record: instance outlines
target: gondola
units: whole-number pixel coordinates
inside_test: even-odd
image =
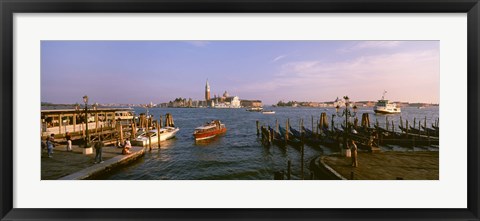
[[[421,126],[424,131],[427,131],[428,135],[433,136],[434,136],[438,137],[439,135],[439,131],[435,129],[430,128],[426,128],[423,126]]]
[[[287,144],[297,149],[298,150],[300,149],[302,145],[302,141],[294,136],[293,134],[289,132],[288,135],[288,137]],[[279,130],[282,137],[285,137],[287,131],[283,127],[279,126]]]
[[[400,129],[406,133],[401,135],[406,142],[412,143],[413,146],[425,146],[438,145],[439,141],[438,137],[431,136],[427,136],[423,133],[420,134],[415,132],[418,132],[418,128],[416,131],[414,130],[408,130],[408,134],[406,128],[399,126]]]
[[[285,138],[280,135],[282,134],[277,133],[274,129],[269,126],[268,128],[271,132],[273,135],[273,143],[277,146],[283,149],[287,148],[286,147],[286,143]]]
[[[314,134],[310,133],[308,134],[304,131],[303,136],[302,133],[298,131],[291,127],[290,126],[290,130],[295,137],[296,138],[300,140],[302,140],[303,139],[305,143],[309,146],[317,148],[320,147],[320,140],[314,136],[311,136]]]
[[[304,127],[303,129],[308,136],[316,138],[320,143],[320,145],[335,149],[338,149],[338,145],[336,141],[334,140],[333,136],[329,136],[325,134],[325,132],[320,131],[320,133],[318,134],[314,134],[311,130],[307,129]],[[326,127],[325,130],[327,130]]]

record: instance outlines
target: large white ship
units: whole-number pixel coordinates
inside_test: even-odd
[[[396,107],[396,104],[384,99],[384,97],[387,92],[388,91],[384,91],[383,96],[382,94],[382,99],[378,101],[374,107],[374,112],[376,113],[391,114],[400,113],[401,111],[401,109]]]

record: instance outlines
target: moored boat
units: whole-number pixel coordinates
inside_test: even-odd
[[[275,114],[275,111],[267,110],[266,111],[262,111],[262,114]]]
[[[150,141],[154,144],[158,143],[159,139],[158,136],[160,136],[160,142],[163,141],[174,138],[176,134],[180,129],[177,127],[163,127],[165,128],[160,128],[159,131],[156,129],[150,130],[147,132],[140,130],[140,131],[136,136],[135,140],[133,141],[133,145],[145,146],[149,144]]]
[[[401,109],[397,107],[396,108],[396,104],[391,102],[391,101],[385,99],[384,97],[386,93],[386,91],[385,90],[382,96],[382,99],[378,100],[378,101],[374,107],[374,112],[376,113],[387,114],[391,114],[400,113],[401,111]]]
[[[248,110],[246,111],[255,112],[260,112],[264,109],[261,107],[252,107],[245,110]]]
[[[214,120],[210,122],[209,122],[202,126],[195,128],[195,130],[193,134],[195,138],[195,140],[203,140],[207,139],[212,138],[227,131],[227,129],[224,124],[223,124],[218,120]]]

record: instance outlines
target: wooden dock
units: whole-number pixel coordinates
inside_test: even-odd
[[[110,171],[123,165],[125,165],[136,160],[144,155],[145,151],[145,147],[131,147],[131,154],[125,155],[121,155],[121,154],[106,160],[102,163],[94,164],[86,168],[79,171],[60,178],[59,180],[75,180],[96,179],[94,178],[107,173]]]
[[[334,176],[338,179],[357,180],[439,180],[439,152],[434,151],[412,152],[395,152],[391,151],[373,154],[364,152],[358,152],[358,167],[351,167],[351,159],[340,155],[324,156],[317,158],[315,164],[324,169],[322,174],[316,174],[316,177],[328,176],[330,177]]]

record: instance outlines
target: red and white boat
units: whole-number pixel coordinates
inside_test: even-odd
[[[227,131],[227,129],[224,124],[223,124],[218,120],[214,120],[200,127],[195,128],[195,130],[193,134],[195,138],[196,142],[198,140],[203,140],[207,139],[212,138]]]

